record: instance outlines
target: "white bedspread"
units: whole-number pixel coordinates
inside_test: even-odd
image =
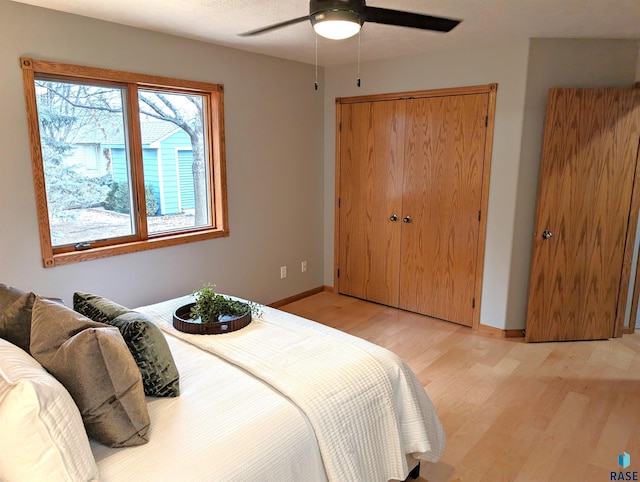
[[[175,337],[166,337],[180,373],[181,396],[174,398],[146,397],[151,421],[149,442],[141,447],[110,448],[91,440],[91,447],[99,469],[101,482],[284,482],[289,481],[326,482],[327,478],[312,428],[298,408],[263,382],[221,359]]]
[[[405,453],[430,462],[438,460],[444,448],[445,436],[433,406],[412,371],[394,354],[378,346],[333,329],[278,310],[265,308],[263,316],[241,330],[221,335],[189,335],[174,329],[172,325],[172,312],[192,300],[189,296],[138,309],[154,320],[166,332],[214,354],[238,366],[264,381],[293,401],[304,413],[314,429],[327,475],[332,481],[383,481],[406,478],[408,472]]]

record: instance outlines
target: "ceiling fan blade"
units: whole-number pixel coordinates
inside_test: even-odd
[[[438,17],[382,8],[372,7],[365,7],[365,22],[371,22],[375,23],[416,28],[444,32],[448,32],[458,25],[462,21],[442,17]]]
[[[255,30],[239,34],[241,36],[251,36],[260,34],[264,33],[287,26],[292,25],[298,23],[302,21],[309,20],[309,15],[304,16],[300,17],[283,22],[265,27]]]

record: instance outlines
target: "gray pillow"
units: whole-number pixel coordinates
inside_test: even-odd
[[[33,293],[25,293],[17,299],[2,312],[0,312],[0,337],[23,349],[24,351],[29,352],[31,326],[32,310],[36,295]]]
[[[119,329],[141,373],[145,394],[149,396],[162,397],[174,397],[179,395],[179,374],[166,339],[159,328],[143,314],[131,310],[113,319],[108,323]]]
[[[140,372],[121,335],[117,328],[92,321],[68,308],[54,302],[37,297],[33,306],[30,347],[32,356],[63,384],[79,407],[88,436],[111,448],[145,444],[148,440],[148,431],[150,423]]]
[[[22,296],[26,293],[25,292],[16,288],[11,287],[4,284],[0,283],[0,314],[2,314],[5,310]]]

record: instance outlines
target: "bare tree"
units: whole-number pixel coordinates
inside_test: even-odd
[[[204,142],[203,136],[202,97],[189,95],[166,94],[153,91],[140,91],[139,96],[141,113],[150,117],[173,123],[189,135],[192,147],[192,170],[194,186],[195,210],[195,226],[208,224],[207,194],[208,192],[207,185]],[[182,105],[177,105],[178,100],[183,100]],[[189,103],[189,108],[185,108],[185,102]]]
[[[39,101],[49,103],[51,107],[51,116],[43,118],[41,113],[41,128],[49,140],[48,144],[58,151],[58,160],[69,152],[70,145],[74,140],[74,136],[88,126],[101,129],[105,139],[118,128],[113,124],[113,114],[122,114],[122,98],[119,89],[106,89],[78,84],[45,81],[41,83],[41,88],[46,89],[46,99],[41,97]],[[139,90],[140,115],[171,123],[185,131],[190,138],[193,159],[192,166],[195,206],[195,225],[200,226],[208,223],[207,183],[204,138],[202,96]]]

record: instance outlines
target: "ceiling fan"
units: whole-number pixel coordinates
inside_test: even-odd
[[[306,20],[310,21],[317,34],[332,39],[345,39],[357,34],[364,23],[369,22],[444,32],[448,32],[458,25],[461,21],[442,17],[438,17],[396,10],[374,7],[368,7],[365,0],[309,0],[309,15],[296,18],[241,34],[241,36],[253,36],[298,23]]]

